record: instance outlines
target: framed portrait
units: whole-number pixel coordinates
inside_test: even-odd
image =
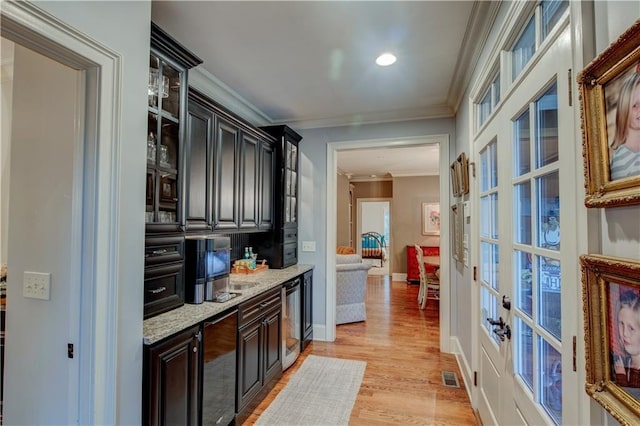
[[[640,261],[620,259],[599,255],[582,255],[580,259],[582,271],[582,283],[586,368],[586,392],[622,424],[640,424],[640,336],[633,333],[640,324]]]
[[[458,156],[457,161],[459,163],[459,167],[460,175],[459,173],[461,195],[468,194],[470,189],[469,186],[469,165],[468,158],[464,152]]]
[[[438,203],[422,203],[422,235],[440,235],[440,208]]]
[[[460,165],[457,160],[452,163],[450,167],[451,177],[452,190],[453,196],[458,197],[462,195],[460,184]]]
[[[610,207],[640,204],[640,115],[632,105],[640,103],[640,19],[578,74],[577,81],[579,86],[582,127],[585,187],[586,192],[585,203],[586,207]]]

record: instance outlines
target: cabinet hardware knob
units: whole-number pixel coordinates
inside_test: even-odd
[[[149,293],[154,294],[158,294],[163,292],[168,288],[164,287],[158,287],[160,288],[149,290],[148,291]]]

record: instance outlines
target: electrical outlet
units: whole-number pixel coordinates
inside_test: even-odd
[[[315,252],[316,250],[316,242],[314,241],[303,241],[302,244],[302,251],[305,252]]]
[[[49,273],[29,272],[25,271],[23,277],[23,296],[26,298],[30,298],[46,300],[50,300],[50,290],[51,274]]]

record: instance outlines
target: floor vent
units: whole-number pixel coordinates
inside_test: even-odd
[[[443,371],[441,372],[442,378],[442,382],[444,386],[450,387],[454,387],[458,388],[460,387],[456,373],[451,371]]]

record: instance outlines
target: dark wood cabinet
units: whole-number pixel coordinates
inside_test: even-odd
[[[148,235],[145,242],[144,302],[144,319],[178,307],[184,305],[184,288],[183,273],[184,251],[184,236],[175,235],[157,236]]]
[[[256,244],[272,268],[284,268],[297,263],[298,197],[298,177],[299,159],[298,146],[302,137],[286,125],[262,127],[263,130],[276,138],[275,147],[275,167],[273,176],[274,182],[274,231],[268,236],[263,236]]]
[[[186,109],[187,101],[188,69],[200,64],[201,60],[183,47],[152,22],[151,31],[150,62],[148,92],[147,170],[146,187],[146,232],[163,232],[182,231],[184,224],[184,200],[183,195],[184,175],[184,148]]]
[[[185,214],[187,231],[200,230],[207,230],[212,228],[212,215],[213,193],[212,183],[214,138],[214,129],[215,117],[213,112],[204,105],[196,94],[190,91],[186,125],[187,131],[185,155],[186,159],[185,175],[186,179],[186,209]]]
[[[260,158],[261,150],[260,141],[255,137],[249,134],[243,132],[241,139],[241,152],[240,156],[241,162],[240,191],[239,198],[240,222],[239,227],[244,229],[249,228],[254,229],[258,228],[259,206],[261,200],[260,195]]]
[[[301,312],[302,324],[301,337],[302,335],[301,344],[301,352],[310,344],[313,339],[313,309],[312,311],[313,303],[313,270],[303,273],[301,291]]]
[[[198,425],[198,396],[200,372],[199,365],[201,331],[199,325],[184,331],[157,344],[145,347],[144,353],[143,398],[143,424],[150,425]]]
[[[260,144],[260,196],[258,229],[265,230],[273,229],[274,225],[274,183],[275,161],[274,144],[270,141],[266,140],[262,140]]]
[[[282,374],[282,342],[281,338],[282,314],[282,305],[281,288],[278,287],[241,304],[239,308],[237,395],[237,422],[241,423],[251,412],[260,401],[260,396],[269,391]]]
[[[238,229],[239,225],[238,180],[240,163],[239,159],[240,153],[239,145],[240,141],[239,128],[228,121],[218,117],[216,123],[216,143],[214,165],[214,220],[213,229],[218,230],[228,230]]]

